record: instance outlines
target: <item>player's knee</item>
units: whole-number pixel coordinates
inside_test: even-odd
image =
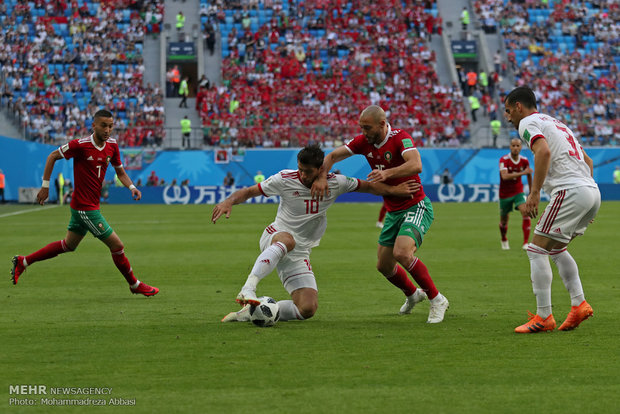
[[[398,263],[399,263],[406,268],[410,265],[413,260],[413,255],[410,251],[398,249],[394,249],[394,257]]]
[[[296,246],[296,243],[293,237],[288,237],[282,242],[284,243],[286,247],[288,252],[292,251]]]
[[[318,308],[318,303],[314,302],[307,302],[309,303],[304,303],[297,307],[301,315],[304,319],[308,319],[314,316]]]
[[[124,249],[124,245],[123,243],[119,241],[119,242],[113,244],[109,246],[110,251],[113,253],[121,251],[125,250]]]

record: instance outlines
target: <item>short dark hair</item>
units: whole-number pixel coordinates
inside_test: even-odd
[[[513,105],[519,102],[525,107],[534,109],[537,107],[536,102],[536,97],[533,91],[528,87],[517,87],[510,92],[506,97],[504,102],[510,105]]]
[[[94,119],[101,118],[99,117],[111,118],[113,117],[112,113],[110,111],[103,109],[99,110],[94,114]]]
[[[318,145],[310,145],[303,148],[298,154],[297,159],[299,163],[305,165],[309,165],[316,168],[320,168],[322,166],[324,157],[324,153]]]

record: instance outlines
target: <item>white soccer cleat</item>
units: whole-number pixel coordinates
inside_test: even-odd
[[[411,313],[415,305],[427,299],[427,295],[423,290],[418,288],[411,296],[407,296],[406,300],[404,304],[400,309],[399,314],[403,315]]]
[[[257,298],[255,290],[244,287],[238,295],[237,294],[236,302],[242,305],[246,305],[249,304],[255,306],[259,306],[260,302]]]
[[[240,310],[236,312],[231,312],[222,318],[221,322],[250,322],[250,309],[251,305],[246,305]]]
[[[376,227],[382,229],[384,227],[384,223],[379,221],[376,222]]]
[[[509,243],[506,239],[506,241],[501,241],[501,246],[503,250],[509,250],[510,248]]]
[[[524,245],[523,243],[522,249],[525,251],[527,251],[529,244],[530,243],[525,243]]]
[[[449,301],[442,294],[442,298],[434,304],[432,300],[430,303],[430,309],[428,318],[427,323],[439,323],[443,321],[445,313],[449,306]]]

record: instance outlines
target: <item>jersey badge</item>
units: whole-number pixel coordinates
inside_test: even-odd
[[[373,154],[371,153],[373,152],[369,152],[367,155],[368,158],[374,158]]]
[[[109,164],[111,160],[111,156],[107,156],[106,159],[106,164]]]
[[[92,156],[90,156],[86,159],[92,161],[94,160]]]
[[[412,148],[414,147],[413,143],[411,139],[407,138],[408,139],[403,139],[402,142],[404,149]]]
[[[390,162],[392,158],[392,155],[390,151],[386,151],[388,152],[385,152],[384,157],[386,161]]]
[[[525,129],[523,135],[523,139],[529,144],[531,136],[531,135],[527,129]]]
[[[560,228],[557,228],[553,230],[553,233],[557,233],[562,234],[562,232]]]
[[[295,197],[300,197],[300,195],[299,191],[294,191],[296,192],[293,192],[292,196]]]

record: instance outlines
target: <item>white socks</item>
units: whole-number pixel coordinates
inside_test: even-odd
[[[277,302],[279,307],[280,315],[280,321],[297,320],[304,320],[297,307],[292,300],[283,300]]]
[[[575,261],[566,249],[566,248],[562,249],[555,249],[550,252],[550,256],[556,265],[563,282],[571,297],[571,306],[579,306],[585,299],[582,286],[579,275],[578,267]]]
[[[548,257],[550,253],[546,250],[531,243],[528,246],[527,254],[530,260],[531,276],[533,291],[536,297],[537,307],[537,314],[545,320],[552,312],[551,292],[552,272]]]
[[[279,262],[287,253],[287,249],[284,243],[280,242],[276,242],[263,251],[257,258],[244,287],[255,290],[259,281],[273,271]]]

